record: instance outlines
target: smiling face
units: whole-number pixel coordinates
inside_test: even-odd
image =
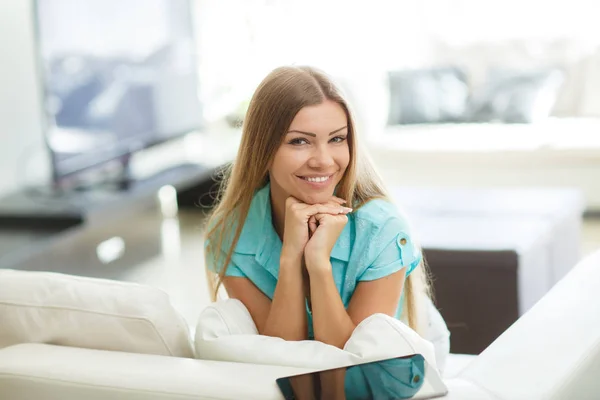
[[[283,142],[275,154],[270,170],[271,189],[274,196],[282,200],[291,195],[301,201],[310,204],[327,202],[334,193],[335,187],[343,177],[350,160],[350,152],[348,142],[348,121],[344,108],[334,101],[327,100],[317,105],[304,107],[297,113],[285,135]]]

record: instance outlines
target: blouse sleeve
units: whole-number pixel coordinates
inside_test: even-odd
[[[235,263],[231,262],[228,267],[226,271],[225,276],[236,277],[242,277],[247,278],[246,274],[238,267]]]
[[[236,265],[233,259],[231,259],[226,269],[225,276],[238,277],[247,277],[245,273]],[[217,260],[209,260],[207,257],[207,263],[206,268],[212,272],[216,273],[220,272],[217,267]],[[225,252],[221,248],[219,255],[223,261],[226,256]],[[204,249],[206,253],[209,242],[206,239]]]
[[[422,252],[415,243],[410,233],[406,223],[400,219],[395,218],[385,223],[383,227],[370,240],[370,244],[368,249],[367,266],[363,273],[358,278],[359,281],[370,281],[386,277],[406,267],[406,277],[416,268],[421,261],[422,257]]]

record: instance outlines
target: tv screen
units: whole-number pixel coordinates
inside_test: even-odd
[[[36,0],[35,5],[35,16],[43,92],[43,104],[47,122],[45,131],[46,141],[52,156],[55,181],[74,173],[201,128],[203,123],[198,84],[196,52],[190,0]]]

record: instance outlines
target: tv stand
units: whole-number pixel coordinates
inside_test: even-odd
[[[194,207],[201,203],[200,197],[209,191],[205,188],[212,186],[216,170],[199,164],[190,164],[186,163],[169,168],[144,179],[128,179],[102,182],[91,186],[85,186],[69,190],[28,189],[17,192],[0,199],[0,226],[26,227],[31,228],[65,228],[82,223],[93,217],[102,218],[102,214],[122,211],[145,202],[154,202],[157,191],[162,187],[169,185],[177,189],[180,207]],[[190,200],[196,204],[189,204]]]

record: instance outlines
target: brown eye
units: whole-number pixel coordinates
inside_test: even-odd
[[[295,138],[290,141],[287,143],[294,145],[301,145],[309,143],[303,138]]]

